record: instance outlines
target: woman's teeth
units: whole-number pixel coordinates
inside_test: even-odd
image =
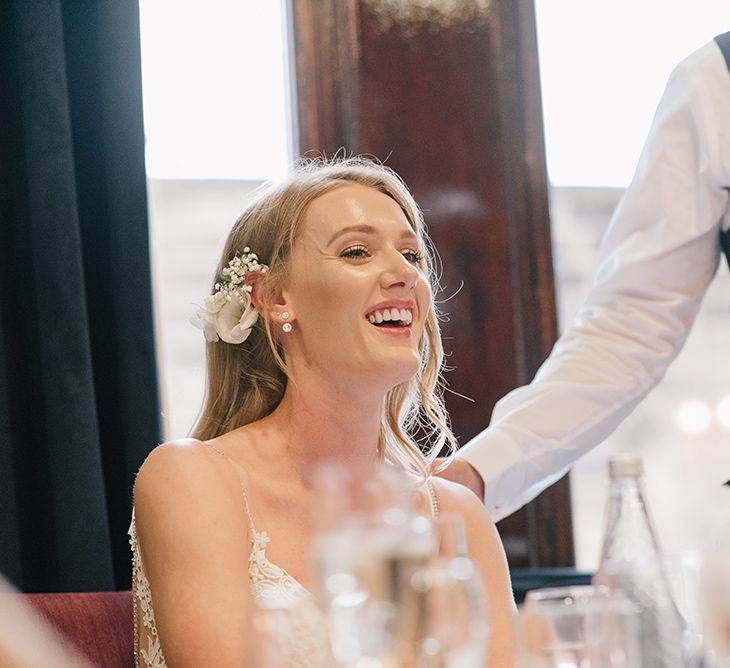
[[[375,311],[368,316],[368,320],[373,324],[379,324],[385,322],[398,322],[402,325],[407,326],[412,322],[413,316],[411,311],[407,309],[386,309]]]

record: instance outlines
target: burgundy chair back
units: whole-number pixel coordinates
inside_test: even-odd
[[[96,666],[103,668],[134,668],[133,612],[131,591],[115,591],[111,592],[33,594],[24,594],[23,598],[62,635],[69,641]]]

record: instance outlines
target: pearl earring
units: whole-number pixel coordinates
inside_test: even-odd
[[[288,333],[292,331],[292,327],[291,323],[287,323],[289,322],[285,323],[284,323],[282,327],[283,332]]]

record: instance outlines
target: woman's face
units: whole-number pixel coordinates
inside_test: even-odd
[[[293,332],[284,336],[294,337],[287,345],[287,355],[301,355],[307,365],[343,379],[356,373],[358,382],[370,381],[387,389],[409,379],[417,372],[420,362],[419,343],[423,334],[424,322],[432,303],[432,296],[423,259],[423,248],[398,204],[388,196],[374,189],[353,183],[339,186],[313,200],[305,210],[301,230],[292,250],[289,274],[284,296],[295,320]]]

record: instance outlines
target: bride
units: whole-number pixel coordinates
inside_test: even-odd
[[[457,513],[465,519],[470,556],[478,566],[488,597],[489,667],[511,666],[511,618],[514,606],[504,553],[496,531],[479,500],[468,489],[428,475],[430,463],[443,446],[455,444],[437,388],[443,355],[433,294],[434,281],[422,214],[399,177],[384,166],[359,158],[303,163],[289,178],[261,193],[240,217],[229,234],[212,292],[195,318],[207,337],[207,396],[192,438],[164,443],[151,453],[137,475],[132,529],[136,657],[139,666],[249,666],[253,640],[250,626],[254,597],[274,591],[305,601],[311,598],[309,560],[315,494],[309,477],[313,464],[333,461],[357,475],[379,459],[423,481],[423,512]],[[293,666],[323,666],[315,645],[322,626],[310,615],[310,626]],[[413,431],[430,436],[426,455],[415,443]]]

